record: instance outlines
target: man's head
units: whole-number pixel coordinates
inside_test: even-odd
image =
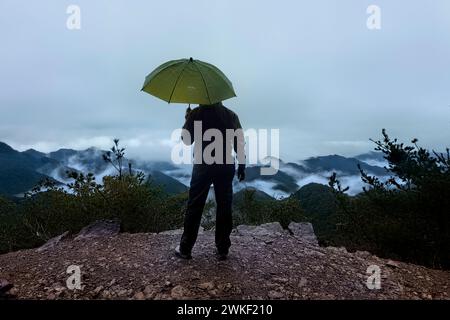
[[[213,104],[201,104],[198,106],[203,107],[207,107],[216,106],[220,106],[222,105],[222,101],[218,101],[220,102],[217,102]]]

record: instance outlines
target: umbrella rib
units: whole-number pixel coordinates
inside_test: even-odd
[[[147,78],[150,77],[155,70],[153,72],[148,75],[147,76],[144,82],[144,84],[141,89],[142,92],[146,86],[150,83],[152,79],[147,83]],[[173,63],[171,64],[166,66],[157,72],[159,73],[173,66],[174,63],[176,63],[176,61],[169,61]]]
[[[170,96],[169,99],[168,103],[170,103],[175,90],[179,80],[182,74],[187,66],[189,62],[183,67],[183,68],[180,73],[179,76],[178,76],[172,91]]]
[[[194,63],[195,67],[196,67],[200,74],[202,79],[205,86],[205,88],[210,104],[212,104],[208,88],[206,84],[206,82],[202,73],[199,67]]]

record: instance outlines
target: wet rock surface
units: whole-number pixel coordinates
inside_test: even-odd
[[[69,233],[67,230],[66,232],[47,241],[45,244],[35,250],[38,252],[42,252],[48,250],[50,250],[57,246],[60,242],[68,237]]]
[[[318,246],[318,241],[316,236],[314,232],[313,225],[310,223],[301,223],[291,222],[288,227],[288,230],[296,237],[303,239],[304,241],[308,241],[311,245],[315,245]]]
[[[0,255],[0,282],[14,285],[3,288],[4,294],[19,299],[204,299],[449,299],[450,272],[430,269],[415,265],[379,258],[367,252],[348,253],[344,248],[326,248],[317,246],[308,226],[291,226],[291,231],[280,229],[276,223],[257,227],[241,226],[232,233],[232,245],[228,260],[218,261],[214,253],[214,232],[204,231],[199,237],[193,252],[193,259],[187,261],[176,258],[172,252],[179,240],[179,233],[141,234],[113,233],[82,238],[87,241],[62,240],[50,250],[38,252],[34,249],[26,250]],[[381,273],[381,289],[372,289],[367,288],[368,268],[372,265],[379,266]],[[77,265],[81,272],[81,289],[68,289],[66,281],[72,275],[67,273],[67,267]]]
[[[99,237],[103,237],[114,236],[120,233],[120,222],[115,220],[99,220],[83,228],[74,239],[76,241],[85,240]]]

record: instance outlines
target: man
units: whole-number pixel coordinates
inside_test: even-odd
[[[215,196],[217,208],[216,215],[215,243],[219,260],[226,260],[231,245],[230,236],[232,229],[232,199],[233,193],[232,184],[235,172],[235,163],[232,154],[233,149],[238,157],[238,167],[237,176],[239,181],[243,181],[245,177],[245,162],[244,137],[238,116],[219,102],[212,105],[201,105],[193,110],[187,109],[182,139],[187,146],[195,142],[194,149],[194,163],[184,224],[184,230],[179,246],[174,250],[177,256],[184,259],[192,259],[191,251],[196,241],[204,207],[211,185],[214,185]],[[216,136],[220,132],[221,140]],[[194,131],[201,131],[201,135]]]

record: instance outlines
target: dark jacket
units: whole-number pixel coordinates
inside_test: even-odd
[[[189,136],[182,136],[183,142],[187,145],[192,145],[195,141],[194,152],[194,159],[203,163],[205,162],[202,156],[206,148],[216,140],[213,133],[210,141],[205,141],[204,136],[205,132],[209,129],[214,129],[219,130],[222,136],[222,141],[221,145],[223,157],[218,158],[222,159],[222,163],[234,163],[234,158],[232,154],[233,149],[237,156],[238,161],[240,165],[245,165],[245,149],[244,151],[245,142],[241,124],[238,117],[235,113],[224,106],[220,102],[212,105],[201,105],[190,112],[182,129],[189,131]],[[194,130],[196,122],[201,125],[201,136],[195,136]],[[206,152],[214,157],[216,152]],[[208,149],[211,151],[212,146]],[[220,163],[220,161],[215,163]],[[207,162],[207,164],[212,164]]]

